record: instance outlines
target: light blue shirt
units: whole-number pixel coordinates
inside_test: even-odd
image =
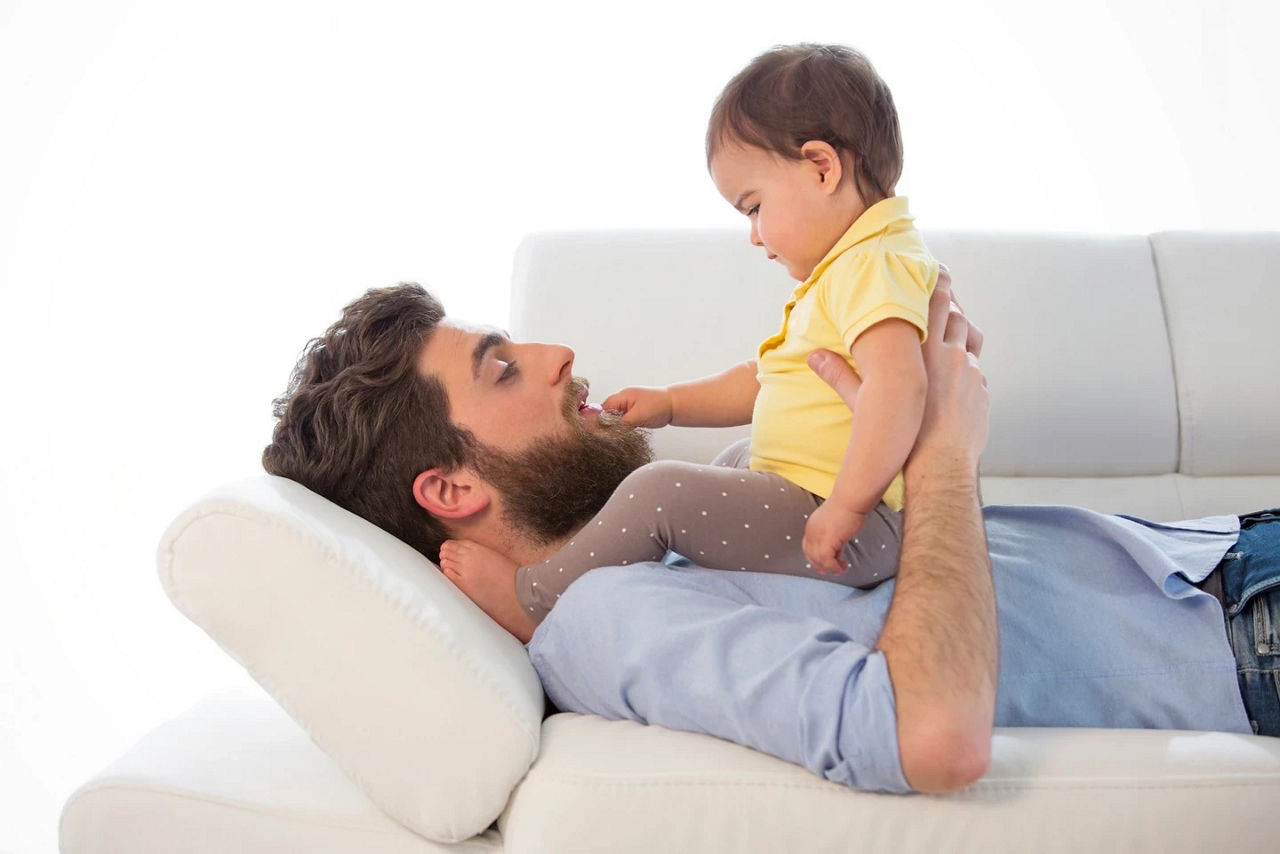
[[[893,687],[883,655],[875,647],[894,591],[891,580],[869,591],[795,577],[649,563],[591,571],[572,584],[535,633],[527,648],[550,699],[561,709],[716,735],[799,764],[826,778],[858,789],[909,792],[898,754]],[[1068,507],[1008,506],[984,509],[997,601],[1001,645],[996,726],[1134,727],[1250,732],[1218,601],[1187,582],[1203,580],[1238,538],[1238,518],[1227,516],[1163,525]]]

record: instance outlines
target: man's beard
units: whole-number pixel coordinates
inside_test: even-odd
[[[528,450],[511,455],[483,445],[476,448],[472,464],[479,475],[502,492],[507,522],[520,533],[540,545],[556,542],[575,532],[598,512],[626,476],[653,458],[647,432],[623,423],[619,416],[602,412],[598,417],[599,431],[588,431],[577,414],[578,401],[586,383],[575,376],[568,384],[562,412],[573,430],[572,436],[542,440]]]

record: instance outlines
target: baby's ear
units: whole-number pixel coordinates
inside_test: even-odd
[[[415,479],[413,485],[413,494],[416,502],[434,516],[445,519],[462,519],[472,516],[489,506],[490,498],[477,476],[468,469],[464,468],[449,472],[436,468],[421,472]]]
[[[839,185],[843,171],[843,164],[838,152],[828,143],[816,140],[812,140],[803,144],[800,151],[803,158],[812,165],[826,193],[833,193]]]

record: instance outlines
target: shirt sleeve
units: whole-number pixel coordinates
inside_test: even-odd
[[[885,659],[825,620],[759,605],[719,572],[670,570],[659,563],[590,571],[571,586],[535,634],[528,650],[550,699],[561,709],[715,735],[798,764],[829,780],[860,789],[894,792],[911,791],[902,773],[898,750],[894,698]]]
[[[895,318],[904,320],[916,327],[923,343],[927,333],[929,299],[937,282],[939,269],[936,259],[903,252],[879,251],[875,252],[847,252],[834,260],[818,282],[820,304],[840,334],[847,349],[851,349],[855,340],[870,327],[884,320]]]

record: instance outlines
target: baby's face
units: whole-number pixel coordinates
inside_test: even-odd
[[[782,264],[794,279],[804,281],[853,221],[839,193],[833,192],[828,174],[810,159],[791,160],[757,147],[726,141],[711,159],[710,171],[718,191],[734,208],[749,218],[751,244],[765,248],[769,258]]]

